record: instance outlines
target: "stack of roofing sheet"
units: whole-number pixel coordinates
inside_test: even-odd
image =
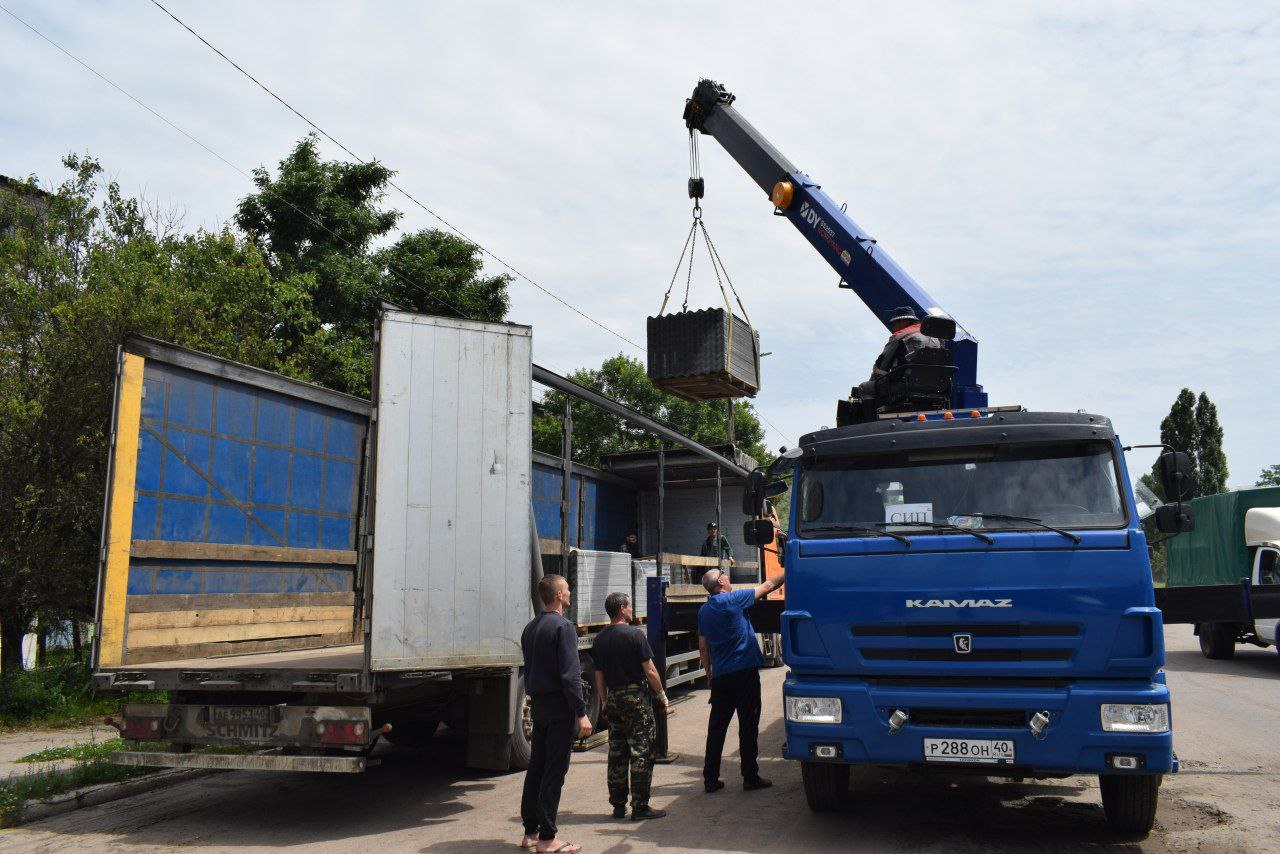
[[[574,549],[571,557],[576,575],[576,587],[574,594],[579,626],[609,622],[605,607],[605,599],[610,592],[632,593],[632,560],[629,554],[622,552],[594,551]]]
[[[645,560],[633,560],[632,565],[634,581],[633,606],[633,616],[637,618],[645,617],[647,613],[647,579],[657,576],[657,562],[655,558]]]

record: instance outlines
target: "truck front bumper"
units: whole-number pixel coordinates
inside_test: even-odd
[[[1170,773],[1176,770],[1171,730],[1161,733],[1109,732],[1102,728],[1101,707],[1104,703],[1169,704],[1169,693],[1165,684],[1124,681],[1075,682],[1066,687],[975,687],[889,686],[854,680],[814,679],[792,675],[784,685],[784,710],[787,696],[834,698],[840,700],[840,723],[802,723],[786,720],[785,758],[894,766],[937,766],[942,770],[977,770],[990,775],[1029,776],[1058,776],[1082,773]],[[994,740],[1013,741],[1015,758],[1007,762],[941,762],[925,759],[925,739]],[[1049,722],[1038,735],[1029,725],[1034,715],[1045,712]],[[899,710],[906,713],[907,721],[894,732],[889,719]],[[1138,757],[1133,764],[1115,757]],[[1117,768],[1117,761],[1134,767]]]

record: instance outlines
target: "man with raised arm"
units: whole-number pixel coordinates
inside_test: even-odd
[[[750,791],[769,787],[773,783],[759,776],[758,755],[758,732],[761,707],[759,668],[763,663],[763,657],[746,610],[784,584],[785,573],[753,587],[734,590],[727,572],[712,568],[701,579],[710,596],[698,614],[700,659],[711,686],[711,703],[704,763],[704,790],[709,793],[722,789],[724,784],[719,777],[722,752],[729,724],[736,712],[738,719],[740,755],[744,789]]]

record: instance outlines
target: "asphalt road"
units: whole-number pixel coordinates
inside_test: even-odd
[[[796,764],[778,759],[783,734],[780,703],[781,669],[765,672],[765,708],[762,726],[763,773],[776,781],[773,790],[746,793],[736,785],[736,759],[726,760],[727,789],[710,797],[700,790],[700,756],[706,716],[705,691],[694,692],[671,719],[672,746],[684,758],[656,770],[653,804],[671,810],[668,819],[642,823],[612,820],[604,791],[604,749],[575,755],[561,807],[562,834],[592,852],[676,850],[764,852],[833,850],[1061,851],[1114,846],[1135,851],[1280,851],[1280,656],[1273,650],[1242,649],[1232,662],[1203,660],[1187,627],[1171,627],[1167,633],[1177,750],[1184,770],[1165,780],[1156,830],[1145,840],[1118,840],[1104,825],[1096,781],[1085,778],[1024,784],[973,778],[950,779],[876,771],[855,774],[847,809],[835,814],[812,814],[805,804]],[[305,846],[321,851],[410,851],[428,854],[513,849],[521,834],[517,813],[522,774],[485,775],[462,770],[458,742],[442,736],[427,752],[385,751],[383,765],[360,777],[229,772],[0,833],[0,851],[170,850],[190,846],[223,852]]]

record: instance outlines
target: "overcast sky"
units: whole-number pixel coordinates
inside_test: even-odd
[[[1255,3],[634,3],[283,3],[170,1],[175,13],[354,151],[396,169],[401,184],[473,238],[603,324],[639,343],[671,277],[689,221],[683,103],[700,76],[722,80],[738,97],[737,107],[799,167],[812,175],[948,311],[980,340],[979,377],[995,403],[1111,416],[1124,442],[1151,442],[1180,387],[1206,391],[1219,406],[1233,485],[1251,484],[1262,466],[1280,462],[1280,5]],[[706,222],[768,351],[758,401],[774,447],[834,421],[834,401],[865,376],[886,335],[881,325],[783,218],[715,142],[703,139]],[[246,178],[113,90],[6,15],[0,14],[0,173],[60,181],[59,157],[72,149],[96,155],[125,190],[185,209],[187,227],[219,228],[251,186]],[[307,127],[145,0],[105,2],[0,2],[244,171],[277,163]],[[535,359],[561,373],[636,349],[517,280],[510,319],[534,326]],[[428,214],[392,193],[406,230],[439,225]],[[696,269],[691,304],[713,306],[718,296],[706,268]],[[1130,460],[1135,472],[1150,464],[1150,453]]]

